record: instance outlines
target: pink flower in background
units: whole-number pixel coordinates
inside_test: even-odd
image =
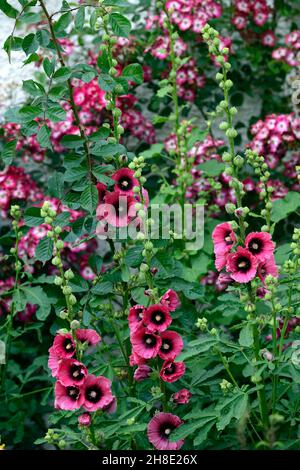
[[[152,368],[145,364],[142,364],[141,366],[140,364],[134,373],[134,380],[137,380],[135,381],[140,382],[146,379],[150,376],[152,372]]]
[[[171,312],[176,310],[180,305],[180,301],[178,295],[174,290],[170,289],[168,289],[165,294],[161,297],[160,302],[161,304],[166,306]]]
[[[170,436],[173,430],[179,427],[183,423],[181,419],[177,416],[170,413],[158,413],[151,419],[148,425],[147,432],[148,438],[150,442],[156,449],[161,450],[177,450],[181,448],[184,443],[184,440],[179,440],[175,442],[170,441]]]

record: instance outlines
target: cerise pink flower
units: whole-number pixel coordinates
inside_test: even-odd
[[[65,386],[58,381],[57,381],[55,385],[55,408],[65,410],[72,410],[80,408],[84,402],[84,398],[83,394],[82,387],[76,386],[78,385]]]
[[[102,409],[110,404],[114,398],[111,391],[111,381],[108,379],[102,376],[97,377],[91,374],[86,379],[82,389],[83,396],[84,400],[83,407],[88,411],[95,411],[99,409]]]
[[[100,336],[95,330],[91,329],[77,329],[76,332],[76,337],[81,343],[85,343],[89,345],[89,346],[93,346],[97,344],[101,341],[101,337]]]
[[[161,450],[177,450],[181,448],[184,443],[184,440],[179,440],[175,442],[170,442],[170,436],[173,430],[177,428],[182,424],[182,420],[177,416],[170,413],[162,413],[162,412],[155,415],[150,421],[148,425],[147,432],[148,438],[150,442],[156,449]]]
[[[276,278],[278,277],[278,270],[275,261],[274,256],[271,256],[271,257],[264,261],[259,263],[257,273],[261,281],[264,282],[266,277],[270,275]]]
[[[134,194],[133,189],[135,186],[139,186],[139,182],[138,181],[134,176],[134,171],[128,168],[122,168],[118,170],[112,175],[112,179],[116,182],[114,187],[115,191],[119,191],[122,194],[128,195],[132,195]]]
[[[169,310],[170,311],[174,311],[180,306],[180,302],[179,298],[177,294],[174,290],[170,289],[168,289],[165,294],[161,297],[160,302],[161,304],[166,306]]]
[[[115,191],[110,193],[106,193],[105,198],[105,203],[98,206],[97,211],[97,216],[98,220],[105,221],[114,227],[124,227],[128,225],[132,219],[136,214],[135,204],[135,200],[131,195],[126,196],[118,191]]]
[[[141,323],[141,322],[143,318],[144,310],[145,312],[145,307],[141,305],[136,305],[132,307],[131,307],[129,312],[128,319],[129,327],[132,331],[142,324]]]
[[[182,362],[175,362],[172,360],[168,360],[163,363],[162,368],[160,372],[160,377],[165,381],[169,383],[170,383],[174,382],[178,380],[184,375],[185,371],[185,364]]]
[[[185,404],[189,403],[190,399],[192,396],[192,394],[188,389],[184,388],[173,394],[172,398],[174,403],[179,404]]]
[[[258,262],[257,258],[251,254],[248,250],[239,246],[237,247],[237,251],[228,255],[226,266],[226,269],[234,280],[239,283],[246,283],[252,280],[256,275],[257,270]]]
[[[146,328],[140,325],[131,335],[131,341],[133,349],[133,352],[137,354],[141,357],[145,359],[150,359],[156,357],[160,349],[162,342],[161,337],[153,333]]]
[[[90,413],[84,413],[78,417],[78,423],[80,426],[84,426],[89,427],[91,423],[91,417]]]
[[[61,383],[62,385],[67,386],[75,385],[79,386],[83,384],[88,374],[86,367],[80,362],[75,359],[64,359],[60,362],[57,373],[57,378]]]
[[[169,309],[165,306],[160,304],[156,304],[149,307],[145,310],[143,317],[143,322],[147,328],[151,332],[160,332],[166,330],[171,323],[172,322],[172,318],[169,312]]]
[[[183,341],[181,336],[177,332],[170,330],[168,330],[161,333],[161,337],[162,343],[158,354],[160,358],[164,360],[168,360],[173,359],[180,354],[183,348]]]
[[[134,380],[136,380],[138,382],[142,381],[148,378],[152,372],[152,368],[145,364],[141,364],[143,365],[139,365],[137,369],[135,370],[134,375]]]
[[[52,348],[52,352],[61,358],[72,358],[75,353],[76,349],[76,345],[74,340],[71,334],[69,333],[65,333],[67,334],[57,334],[55,337]]]
[[[245,242],[245,246],[259,261],[263,261],[273,256],[275,245],[271,238],[270,233],[264,232],[252,232],[247,235]]]

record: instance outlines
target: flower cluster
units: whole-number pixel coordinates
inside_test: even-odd
[[[160,376],[163,381],[171,383],[177,380],[185,374],[185,364],[182,362],[175,362],[175,358],[179,355],[183,348],[183,341],[181,337],[177,332],[167,329],[173,321],[170,312],[174,312],[179,305],[179,300],[177,294],[172,290],[168,290],[161,298],[159,303],[146,308],[140,305],[136,305],[131,307],[128,320],[130,331],[130,338],[132,346],[132,354],[130,360],[131,365],[137,365],[138,367],[134,374],[135,381],[141,381],[149,377],[153,369],[145,363],[148,361],[158,357],[164,361],[160,371]]]
[[[274,169],[278,163],[284,156],[288,147],[293,147],[300,139],[300,120],[292,114],[270,114],[263,120],[261,119],[251,126],[251,133],[254,137],[249,145],[251,149],[264,156],[269,168]]]
[[[272,58],[278,61],[283,62],[291,66],[299,66],[300,64],[299,57],[297,57],[300,50],[300,30],[295,30],[286,35],[285,36],[285,42],[286,46],[277,48],[278,49],[273,50],[272,54]]]
[[[46,153],[45,149],[41,147],[37,140],[37,134],[35,133],[29,136],[25,136],[21,134],[21,126],[18,124],[8,122],[8,123],[3,124],[2,128],[5,140],[8,141],[15,139],[17,139],[16,150],[22,152],[22,160],[26,163],[32,160],[37,163],[39,163],[43,161],[45,157]]]
[[[95,330],[89,329],[76,329],[73,334],[68,332],[59,332],[56,336],[52,345],[49,350],[49,355],[48,366],[52,372],[52,376],[56,379],[55,390],[55,408],[65,410],[74,410],[83,407],[87,412],[91,412],[101,409],[105,411],[112,411],[116,405],[116,401],[111,390],[111,381],[102,376],[97,377],[93,374],[89,374],[85,365],[76,358],[77,354],[81,356],[84,349],[90,346],[94,346],[100,342],[101,338]]]
[[[234,15],[232,19],[232,24],[239,30],[243,30],[250,26],[251,26],[251,20],[258,27],[264,26],[269,19],[271,11],[266,0],[234,0]]]
[[[221,4],[212,0],[168,0],[166,3],[166,8],[169,12],[171,21],[182,31],[191,30],[195,33],[200,33],[204,25],[211,19],[219,18],[222,14],[222,8]]]
[[[233,280],[239,283],[248,283],[258,275],[258,276],[263,283],[268,275],[277,277],[278,273],[274,257],[274,251],[275,245],[271,238],[270,234],[266,232],[252,232],[247,235],[245,241],[245,246],[235,246],[237,243],[237,237],[230,223],[226,222],[216,226],[213,232],[214,253],[216,257],[215,264],[218,271],[220,271],[225,267],[227,272]]]
[[[44,194],[38,188],[36,184],[29,175],[26,174],[23,168],[14,166],[9,166],[0,172],[0,212],[2,218],[7,218],[9,208],[14,201],[20,201],[22,200],[30,202],[40,201]]]

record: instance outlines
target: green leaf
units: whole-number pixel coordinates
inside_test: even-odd
[[[211,413],[208,414],[204,412],[202,418],[195,421],[192,421],[188,423],[183,424],[175,429],[170,436],[170,441],[174,442],[178,440],[183,439],[189,436],[199,429],[203,427],[208,424],[211,425],[207,427],[206,435],[203,437],[203,441],[206,436],[209,430],[212,428],[216,421],[216,415]]]
[[[39,106],[28,105],[23,107],[19,110],[19,114],[22,120],[23,119],[26,123],[26,121],[30,121],[42,115],[43,113],[42,108]]]
[[[36,33],[36,37],[41,47],[46,47],[49,45],[50,39],[51,37],[49,32],[45,29],[41,29]]]
[[[51,308],[51,304],[49,299],[47,295],[40,286],[32,287],[26,287],[22,286],[20,290],[24,293],[27,302],[34,305],[38,305],[38,309],[36,313],[38,320],[44,321],[50,313]]]
[[[54,25],[54,29],[55,33],[64,32],[71,22],[72,20],[72,15],[70,12],[66,12],[68,13],[63,14]]]
[[[40,208],[33,207],[31,208],[26,209],[24,216],[24,221],[26,226],[31,227],[35,227],[40,225],[44,222],[44,218],[41,217],[40,212],[41,211]]]
[[[113,156],[117,154],[126,153],[126,149],[123,145],[119,144],[118,144],[109,143],[104,145],[102,144],[99,145],[97,144],[93,147],[91,151],[93,155],[98,156],[106,157],[109,156]]]
[[[85,20],[85,9],[82,5],[78,10],[76,14],[74,22],[75,28],[79,31],[81,31],[84,26]]]
[[[77,148],[83,146],[84,141],[83,140],[80,136],[76,135],[66,135],[62,138],[61,142],[64,147],[72,149],[73,148]]]
[[[109,16],[109,22],[111,26],[113,32],[116,36],[121,37],[128,37],[130,33],[131,29],[131,24],[129,20],[124,16],[119,13],[111,13]]]
[[[64,176],[63,174],[56,171],[55,171],[53,175],[49,178],[48,183],[48,194],[52,197],[54,197],[60,199],[63,197],[64,189]]]
[[[70,68],[68,67],[62,67],[55,71],[55,72],[53,75],[53,79],[57,80],[55,81],[58,82],[64,82],[68,80],[71,76],[72,72]]]
[[[40,96],[44,94],[45,92],[45,90],[43,86],[37,82],[33,80],[26,80],[24,81],[23,82],[23,87],[24,91],[25,91],[33,96]]]
[[[253,344],[253,333],[252,329],[251,324],[247,324],[246,326],[241,329],[239,337],[239,344],[244,347],[251,347]]]
[[[239,391],[235,391],[230,397],[222,398],[216,407],[216,410],[219,415],[219,420],[217,424],[217,429],[222,430],[229,425],[232,419],[234,418],[237,420],[241,419],[247,412],[248,400],[248,395]]]
[[[66,113],[64,109],[60,106],[56,104],[51,104],[51,106],[49,106],[46,112],[46,117],[50,120],[54,122],[57,122],[64,121],[66,117]]]
[[[188,139],[188,147],[189,151],[197,142],[203,142],[206,137],[208,133],[208,131],[206,130],[202,130],[195,128],[197,129],[193,129]]]
[[[104,174],[103,171],[105,171],[105,166],[104,168],[101,166],[95,166],[92,171],[93,175],[97,178],[97,180],[104,184],[108,186],[115,184],[115,181],[111,178]]]
[[[102,281],[104,282],[97,283],[95,287],[93,287],[92,292],[97,295],[105,295],[109,293],[113,293],[113,291],[114,291],[112,282],[108,281]]]
[[[143,70],[141,65],[137,63],[133,63],[128,65],[123,69],[122,76],[123,77],[130,81],[135,82],[133,83],[139,84],[143,83]]]
[[[210,160],[206,162],[198,165],[197,164],[197,169],[203,171],[206,175],[210,177],[214,177],[220,175],[225,169],[225,164],[216,160]]]
[[[22,46],[23,49],[27,56],[28,55],[35,52],[36,52],[39,46],[39,43],[34,33],[30,33],[23,39]]]
[[[93,213],[97,207],[99,198],[97,189],[95,185],[91,184],[89,184],[84,190],[81,195],[80,200],[81,206],[85,209],[90,213]]]
[[[162,98],[168,95],[169,94],[171,94],[173,89],[172,85],[169,85],[165,86],[161,88],[157,91],[157,96],[161,98]]]
[[[16,150],[17,140],[11,140],[13,141],[6,142],[1,153],[1,158],[6,166],[11,164],[16,154]]]
[[[5,14],[7,16],[11,18],[16,18],[18,14],[18,11],[14,8],[5,0],[0,0],[0,10],[2,10]]]
[[[51,132],[50,128],[46,125],[43,125],[39,130],[37,134],[37,140],[41,147],[44,148],[52,148],[51,139],[50,141]]]
[[[300,193],[296,192],[289,192],[284,198],[274,201],[271,214],[271,220],[276,223],[283,219],[287,218],[288,215],[296,211],[300,206]]]
[[[55,69],[55,63],[54,61],[50,61],[48,57],[45,57],[44,61],[43,59],[43,67],[46,74],[49,78],[50,78],[53,73]]]
[[[112,92],[116,86],[117,84],[113,77],[106,73],[101,73],[98,78],[98,83],[101,90],[108,92]]]
[[[53,249],[54,247],[53,240],[48,237],[43,237],[45,238],[41,239],[36,249],[35,256],[38,261],[42,261],[44,263],[49,260],[50,260],[53,254]]]
[[[142,152],[141,155],[144,156],[145,159],[149,159],[153,157],[161,157],[161,153],[162,153],[164,149],[164,145],[159,143],[155,144],[152,144],[150,148]]]

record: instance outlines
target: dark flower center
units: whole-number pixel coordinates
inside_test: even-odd
[[[130,191],[132,189],[133,185],[132,179],[128,177],[124,177],[119,180],[118,185],[121,189],[121,190],[126,191]]]
[[[85,398],[89,401],[93,403],[97,403],[101,398],[102,397],[102,393],[101,389],[97,386],[95,385],[86,389],[85,396]]]
[[[166,368],[164,372],[166,376],[167,375],[171,375],[175,373],[176,369],[176,365],[173,363],[168,367]]]
[[[169,352],[172,351],[173,347],[173,345],[172,341],[171,341],[167,339],[163,339],[161,349],[162,350],[165,352]]]
[[[67,394],[72,400],[76,401],[78,398],[80,393],[80,389],[78,387],[74,386],[71,386],[67,387]]]
[[[78,365],[72,365],[70,369],[70,373],[71,377],[72,378],[76,381],[81,381],[84,377],[84,373],[82,367]]]
[[[153,311],[151,317],[151,321],[155,324],[159,325],[163,324],[165,320],[165,316],[163,312],[161,310],[157,309],[158,310]]]
[[[239,270],[239,271],[246,272],[250,269],[251,265],[250,260],[246,257],[242,256],[238,258],[237,262],[237,266]]]
[[[224,241],[226,242],[226,245],[231,245],[233,243],[231,237],[231,232],[230,231],[226,232],[226,233],[224,237]]]
[[[72,343],[71,339],[68,338],[64,340],[63,344],[63,348],[64,348],[66,352],[74,352],[75,350],[75,348],[73,342]]]
[[[146,346],[147,347],[151,348],[155,346],[156,344],[156,338],[152,335],[146,334],[143,339]]]
[[[248,247],[249,251],[254,254],[257,254],[261,252],[262,250],[263,245],[261,240],[257,238],[254,238],[249,242]]]
[[[164,439],[168,439],[171,433],[175,428],[176,427],[172,424],[174,423],[166,422],[161,425],[159,431],[160,437]]]

